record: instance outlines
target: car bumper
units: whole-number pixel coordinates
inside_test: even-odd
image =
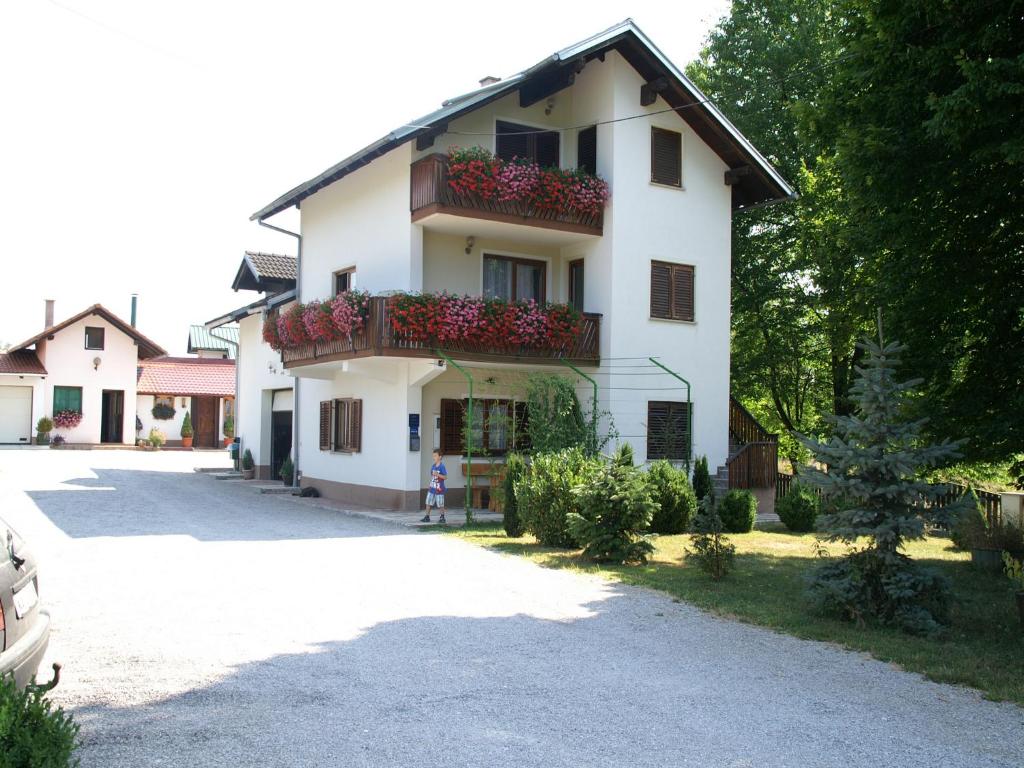
[[[32,682],[48,645],[51,620],[48,612],[40,609],[30,630],[9,648],[0,654],[0,675],[13,674],[16,684],[20,688]]]

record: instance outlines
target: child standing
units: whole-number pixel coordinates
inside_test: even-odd
[[[446,524],[445,511],[444,513],[447,470],[443,462],[442,454],[438,450],[434,450],[432,455],[433,461],[430,471],[430,479],[426,499],[426,513],[420,522],[429,523],[431,507],[435,505],[439,512],[439,523]]]

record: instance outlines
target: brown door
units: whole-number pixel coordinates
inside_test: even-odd
[[[194,439],[193,443],[195,447],[212,448],[218,447],[218,397],[192,397]]]

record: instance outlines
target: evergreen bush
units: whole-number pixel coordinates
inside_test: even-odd
[[[757,511],[757,500],[749,490],[733,489],[726,494],[719,506],[718,511],[726,531],[733,533],[744,533],[752,531],[756,519]]]
[[[37,421],[37,432],[40,434],[47,434],[53,431],[54,427],[54,421],[48,417],[44,416]]]
[[[945,579],[922,568],[900,551],[906,539],[922,539],[928,524],[948,525],[964,506],[964,501],[942,508],[933,503],[948,490],[944,485],[933,485],[921,479],[927,470],[958,456],[955,443],[930,444],[920,438],[924,421],[909,421],[905,415],[908,396],[920,381],[897,382],[895,375],[904,346],[884,340],[879,319],[877,341],[866,341],[857,345],[866,353],[850,392],[856,410],[849,416],[833,416],[834,431],[828,442],[801,438],[825,470],[809,467],[805,476],[821,489],[826,504],[835,497],[843,501],[821,515],[820,526],[830,540],[850,543],[850,553],[840,560],[823,565],[811,579],[810,596],[822,609],[859,622],[873,620],[901,627],[910,633],[931,634],[938,632],[948,620],[949,583]]]
[[[955,547],[962,549],[970,549],[972,543],[982,538],[987,528],[987,520],[980,502],[973,488],[969,488],[965,495],[961,506],[954,515],[950,525],[950,537]]]
[[[188,438],[193,437],[194,433],[189,411],[187,410],[180,429],[180,436],[183,438]]]
[[[578,544],[568,529],[567,517],[569,513],[579,512],[579,498],[572,492],[575,487],[588,481],[601,465],[600,460],[587,457],[582,448],[577,447],[555,452],[535,455],[514,488],[518,512],[525,528],[543,545],[568,548]]]
[[[698,501],[702,500],[712,491],[712,483],[710,475],[706,456],[699,456],[695,463],[693,473],[693,490]]]
[[[289,485],[293,484],[294,466],[291,456],[287,456],[282,463],[279,473],[279,477],[285,485]]]
[[[697,508],[697,499],[685,472],[672,466],[669,462],[661,460],[652,463],[646,474],[646,479],[652,498],[658,507],[653,514],[650,526],[651,533],[666,534],[680,534],[688,530]]]
[[[79,727],[61,707],[54,708],[39,689],[17,689],[11,677],[0,677],[0,768],[65,768],[79,764],[72,756],[77,744]]]
[[[612,462],[603,464],[573,490],[579,501],[579,510],[567,513],[568,528],[573,537],[583,548],[584,556],[599,562],[632,563],[644,563],[654,547],[645,535],[656,507],[643,472],[631,464],[632,452],[627,444],[620,448]]]
[[[819,501],[817,495],[813,490],[798,482],[794,481],[788,493],[776,503],[775,510],[781,520],[791,532],[810,532],[814,530],[819,510]]]
[[[253,470],[255,465],[254,464],[254,460],[250,449],[246,449],[243,454],[241,465],[242,469],[247,470]]]
[[[709,493],[701,500],[693,524],[693,534],[690,546],[686,551],[686,562],[693,562],[716,581],[726,576],[734,564],[735,547],[724,535],[724,524],[719,514],[713,493]]]
[[[507,456],[505,468],[505,473],[502,484],[503,526],[506,535],[512,538],[520,538],[524,532],[524,523],[519,513],[515,490],[516,484],[520,481],[526,470],[526,463],[521,454],[512,453]]]

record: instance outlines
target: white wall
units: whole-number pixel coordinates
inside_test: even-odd
[[[191,397],[184,397],[186,405],[182,407],[182,396],[174,397],[175,416],[168,420],[155,419],[152,414],[155,399],[155,395],[137,395],[137,414],[142,423],[142,430],[137,435],[143,439],[147,439],[151,429],[155,427],[163,432],[168,441],[181,441],[180,431],[186,411],[192,412]],[[133,435],[135,434],[133,426]]]
[[[45,415],[53,416],[53,387],[58,386],[82,387],[82,401],[83,417],[78,427],[70,430],[55,429],[54,435],[61,434],[69,443],[99,443],[101,434],[102,394],[103,389],[124,391],[124,414],[123,437],[125,444],[135,444],[136,388],[138,351],[133,339],[99,316],[91,315],[58,332],[52,341],[40,341],[38,355],[48,373],[45,385],[44,405]],[[104,350],[85,349],[85,328],[87,327],[105,327]],[[101,361],[97,368],[93,366],[95,357]]]
[[[271,404],[273,391],[293,388],[293,377],[284,370],[279,354],[262,341],[263,314],[255,314],[242,319],[239,324],[238,389],[236,400],[236,435],[241,438],[242,447],[251,451],[256,465],[269,465],[271,460]]]

